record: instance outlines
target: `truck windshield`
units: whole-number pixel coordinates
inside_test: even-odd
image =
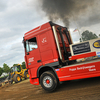
[[[36,37],[35,37],[31,39],[26,41],[26,51],[28,52],[38,48],[37,44]]]

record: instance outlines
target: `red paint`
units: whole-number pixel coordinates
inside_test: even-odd
[[[89,57],[96,56],[96,52],[90,52],[88,53],[80,54],[72,56],[69,57],[69,60],[74,60],[84,58]]]
[[[39,79],[37,78],[33,78],[35,79],[30,79],[30,83],[34,85],[39,85]]]
[[[93,77],[100,76],[100,61],[94,61],[96,62],[87,63],[83,64],[85,63],[79,65],[69,66],[70,67],[66,66],[62,68],[60,68],[60,71],[56,71],[56,72],[58,76],[60,81],[64,81],[71,80],[80,79]]]

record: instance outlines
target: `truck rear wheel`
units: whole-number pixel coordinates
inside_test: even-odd
[[[14,81],[17,83],[21,81],[21,76],[18,74],[17,73],[14,77]]]
[[[43,89],[49,92],[51,92],[55,90],[57,86],[58,82],[57,79],[52,71],[47,71],[43,73],[40,77],[40,83]]]

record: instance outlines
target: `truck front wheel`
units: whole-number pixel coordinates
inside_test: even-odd
[[[57,79],[52,71],[47,71],[43,73],[40,77],[40,83],[43,89],[49,92],[51,92],[55,90],[57,86],[58,82]]]

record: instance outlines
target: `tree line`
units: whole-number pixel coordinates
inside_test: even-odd
[[[2,68],[1,66],[0,69],[0,76],[1,76],[3,72],[8,73],[12,70],[11,69],[8,65],[4,63]],[[26,67],[25,62],[21,62],[23,63],[21,64],[23,69],[27,68]],[[18,64],[13,64],[13,66],[16,66]]]
[[[82,40],[81,39],[80,37],[80,41],[81,43],[83,39],[83,41],[85,41],[98,38],[99,36],[100,38],[100,33],[99,35],[98,37],[95,33],[94,33],[87,30],[85,31],[81,34]]]

